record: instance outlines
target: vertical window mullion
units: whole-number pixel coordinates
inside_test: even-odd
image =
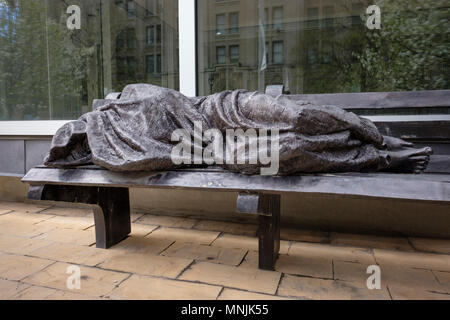
[[[180,81],[180,92],[188,96],[196,96],[197,91],[196,62],[196,0],[179,0],[178,4],[179,12],[179,59]]]

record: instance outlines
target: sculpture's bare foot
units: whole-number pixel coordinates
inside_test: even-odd
[[[413,143],[408,142],[404,140],[397,138],[388,136],[384,136],[384,143],[386,144],[387,148],[387,150],[391,151],[395,151],[402,150],[406,148],[412,148],[414,147]]]
[[[409,148],[405,148],[399,151],[389,151],[388,154],[390,159],[390,163],[386,171],[396,172],[407,173],[420,173],[424,171],[427,167],[430,160],[430,156],[433,154],[433,150],[428,147],[419,149]]]

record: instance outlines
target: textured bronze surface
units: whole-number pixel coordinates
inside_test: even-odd
[[[105,100],[104,105],[96,106],[95,111],[85,114],[78,120],[67,124],[60,129],[54,137],[51,150],[45,162],[48,167],[63,167],[93,163],[113,171],[153,171],[175,169],[181,167],[174,164],[171,157],[172,150],[176,143],[171,140],[172,133],[178,129],[184,129],[195,137],[194,122],[201,123],[203,130],[217,129],[225,135],[226,129],[241,130],[255,129],[280,130],[279,174],[372,171],[383,169],[387,166],[385,153],[383,151],[383,136],[372,122],[335,106],[322,106],[292,99],[285,95],[274,97],[261,93],[242,90],[228,91],[205,97],[189,98],[176,91],[147,84],[128,85],[117,100]],[[262,165],[258,159],[256,164],[222,164],[226,169],[247,174],[258,174]],[[198,142],[192,141],[192,148],[204,148],[209,142],[202,137]]]

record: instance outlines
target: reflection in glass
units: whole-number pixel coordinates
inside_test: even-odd
[[[89,111],[93,99],[102,98],[108,93],[121,91],[127,84],[139,82],[150,83],[175,89],[179,89],[178,60],[178,0],[153,1],[145,0],[73,0],[69,2],[62,0],[0,0],[0,120],[43,120],[76,119],[82,114]],[[69,5],[78,5],[81,10],[81,29],[69,30],[67,26],[67,20],[70,15],[66,12]]]
[[[362,0],[259,0],[223,1],[197,0],[198,30],[198,59],[199,95],[241,88],[264,91],[267,85],[282,84],[289,93],[315,93],[393,91],[449,89],[449,30],[448,20],[450,9],[444,0],[376,0],[382,11],[382,30],[371,30],[366,27],[366,10],[374,1]]]

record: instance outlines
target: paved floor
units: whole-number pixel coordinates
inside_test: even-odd
[[[282,234],[281,254],[274,272],[257,270],[257,226],[251,225],[132,213],[132,233],[129,238],[109,250],[96,249],[92,212],[86,209],[70,209],[22,203],[0,202],[0,299],[235,299],[239,300],[260,299],[450,299],[450,240],[407,238],[397,238],[283,229]],[[373,290],[367,288],[368,266],[379,265],[381,273],[381,288]],[[80,289],[76,289],[78,272],[80,272]]]

